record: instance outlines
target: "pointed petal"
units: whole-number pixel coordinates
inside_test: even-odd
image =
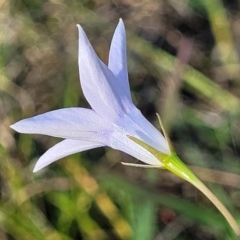
[[[103,146],[104,145],[94,142],[84,141],[80,140],[76,140],[66,139],[55,145],[42,155],[35,166],[33,172],[36,172],[48,165],[60,159],[69,155],[87,150]]]
[[[104,118],[109,120],[113,120],[118,118],[122,115],[125,110],[129,110],[131,108],[132,104],[127,95],[124,87],[122,82],[117,80],[117,78],[102,61],[98,58],[81,26],[77,24],[79,32],[79,59],[80,81],[84,94],[86,98],[91,106],[98,114]]]
[[[118,79],[120,82],[121,80],[124,87],[127,95],[127,96],[131,101],[131,96],[128,77],[127,63],[126,50],[126,34],[124,24],[121,18],[117,27],[114,33],[113,38],[111,44],[109,56],[109,61],[108,66],[109,68],[114,74]]]
[[[132,111],[122,116],[122,118],[116,121],[115,124],[126,132],[125,136],[126,135],[129,135],[137,138],[161,152],[166,154],[170,154],[170,150],[168,144],[166,140],[160,132],[144,117],[138,109],[134,106],[132,109]]]
[[[162,164],[159,160],[148,151],[144,148],[133,141],[129,138],[127,136],[125,131],[114,131],[111,136],[109,143],[108,141],[109,146],[113,148],[124,152],[127,153],[132,156],[147,164],[153,165],[156,166],[161,166]]]
[[[170,154],[170,151],[169,146],[167,141],[159,131],[143,116],[139,109],[136,108],[131,111],[133,112],[129,112],[126,119],[126,123],[125,124],[123,120],[121,124],[124,124],[125,129],[126,129],[130,128],[129,132],[130,130],[131,132],[131,128],[133,129],[131,126],[134,122],[134,125],[138,127],[134,129],[134,130],[135,134],[143,141],[156,149],[161,152],[166,154]],[[131,125],[129,121],[133,123]]]
[[[11,124],[11,128],[21,133],[34,134],[41,134],[51,136],[64,138],[75,139],[89,140],[97,142],[101,141],[100,133],[104,131],[107,125],[105,121],[98,115],[92,110],[83,108],[67,108],[49,112],[30,118],[22,120],[12,125]]]

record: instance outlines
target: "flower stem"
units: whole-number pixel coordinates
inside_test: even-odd
[[[183,162],[174,154],[169,157],[169,161],[165,162],[165,166],[164,168],[168,170],[177,175],[183,179],[187,181],[193,185],[203,193],[216,207],[222,214],[225,218],[236,234],[238,236],[240,236],[240,229],[236,221],[227,209],[213,193],[209,190]]]
[[[236,234],[238,236],[240,236],[240,230],[238,225],[236,221],[231,214],[218,198],[199,180],[198,183],[195,184],[191,183],[202,192],[216,207],[222,214],[225,218]]]
[[[182,162],[176,154],[166,133],[162,125],[160,118],[159,119],[160,123],[164,133],[164,135],[170,147],[170,154],[165,154],[155,149],[149,145],[138,139],[132,136],[128,136],[131,140],[138,144],[147,150],[151,153],[158,159],[161,164],[157,165],[151,165],[151,168],[159,168],[166,169],[170,171],[181,178],[187,181],[193,185],[203,193],[216,207],[220,211],[234,231],[239,238],[240,236],[240,229],[236,221],[230,213],[226,208],[212,192],[207,188],[189,168]],[[137,166],[142,167],[142,165],[135,164],[123,163],[123,164],[131,166]]]

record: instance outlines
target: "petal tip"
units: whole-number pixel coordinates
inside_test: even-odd
[[[14,126],[15,124],[13,124],[9,126],[11,128],[15,130],[15,127]]]
[[[22,120],[21,120],[11,125],[10,124],[10,128],[11,128],[17,132],[22,133],[31,133],[31,129],[29,127],[27,123],[28,123],[26,119]]]
[[[15,123],[9,126],[10,128],[18,132],[20,132],[20,130],[18,122],[16,123]]]
[[[81,25],[79,24],[75,25],[77,26],[79,34],[79,37],[85,36],[85,33]]]
[[[46,166],[42,166],[37,163],[36,162],[35,168],[34,166],[33,173],[35,173],[37,172]]]
[[[124,23],[121,17],[119,20],[119,21],[118,25],[122,27],[123,29],[124,27]]]

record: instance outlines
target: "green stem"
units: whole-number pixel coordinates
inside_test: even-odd
[[[236,234],[238,236],[240,236],[240,230],[238,225],[236,221],[227,209],[212,192],[208,189],[184,163],[174,154],[170,155],[169,160],[165,162],[164,167],[166,169],[170,171],[178,176],[183,179],[187,181],[193,185],[203,193],[216,207],[222,214],[225,218]]]
[[[151,146],[136,138],[132,136],[128,136],[130,139],[144,148],[154,155],[159,161],[160,164],[155,166],[151,165],[152,168],[159,168],[166,169],[170,171],[181,178],[187,181],[193,185],[203,193],[216,207],[220,211],[234,231],[236,235],[240,237],[240,230],[238,225],[236,221],[230,213],[226,208],[219,200],[196,176],[178,157],[174,151],[170,141],[164,129],[163,128],[164,135],[170,147],[170,154],[165,154],[155,149]],[[135,164],[124,163],[125,165],[136,166]],[[160,124],[163,129],[162,124],[159,117]],[[141,167],[141,165],[137,165]]]

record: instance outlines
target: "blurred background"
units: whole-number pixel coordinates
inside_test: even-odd
[[[110,43],[115,28],[120,18],[124,20],[127,33],[129,77],[133,100],[145,117],[160,129],[155,113],[160,113],[164,124],[180,157],[215,194],[225,205],[240,224],[240,124],[240,65],[239,61],[240,43],[240,0],[234,0],[157,0],[104,0],[0,0],[0,182],[1,186],[0,199],[0,240],[37,240],[74,240],[162,240],[181,239],[192,240],[237,239],[226,221],[208,199],[192,186],[164,170],[139,169],[120,165],[120,161],[138,163],[130,155],[107,148],[100,148],[69,156],[34,174],[32,170],[38,158],[48,149],[61,139],[46,136],[17,134],[8,126],[21,119],[56,109],[76,106],[89,107],[80,87],[77,62],[78,40],[76,24],[81,24],[100,58],[107,64]]]

